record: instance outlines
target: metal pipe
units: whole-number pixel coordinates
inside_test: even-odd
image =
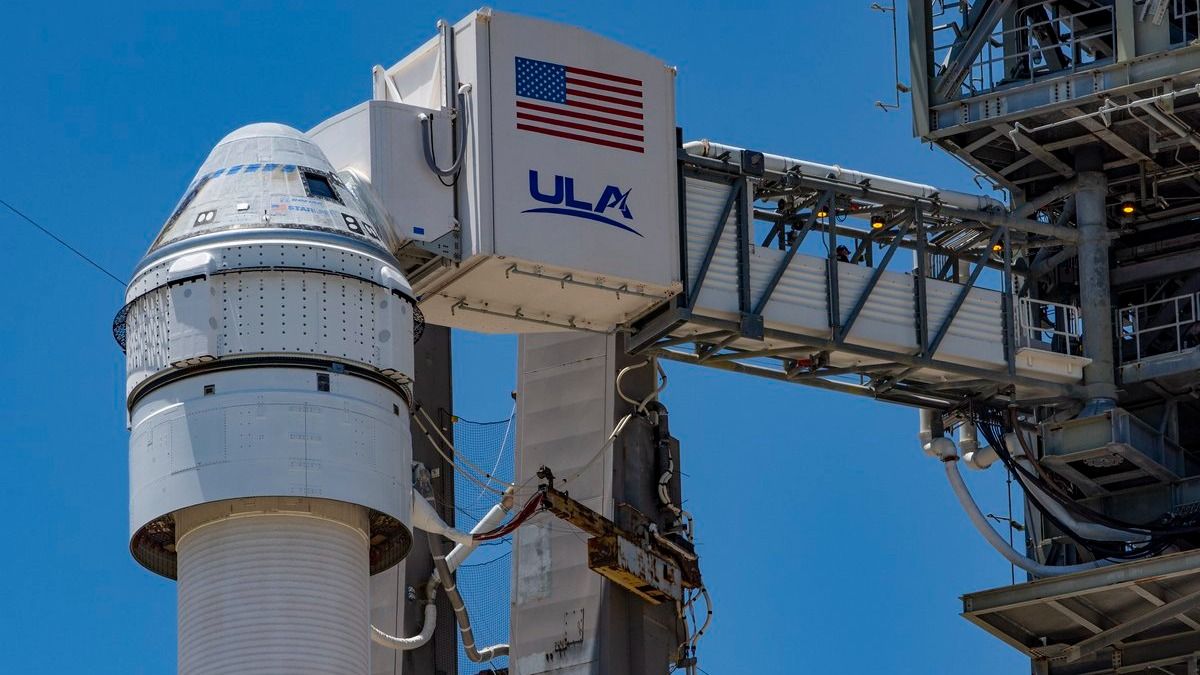
[[[1200,150],[1200,140],[1195,131],[1174,120],[1160,109],[1152,102],[1139,102],[1137,107],[1143,110],[1194,147]]]
[[[513,503],[513,488],[509,488],[500,502],[492,507],[489,511],[471,530],[472,535],[493,530],[503,522],[507,514],[511,511]],[[452,572],[456,570],[468,556],[475,551],[482,542],[475,540],[468,543],[458,543],[446,557],[447,565]]]
[[[944,190],[928,185],[846,169],[836,165],[828,165],[764,153],[765,168],[770,171],[785,172],[798,169],[801,173],[836,179],[841,182],[858,184],[881,190],[923,199],[934,199],[957,208],[971,210],[1008,212],[1006,206],[994,198],[950,190]],[[684,143],[683,150],[704,157],[717,157],[727,153],[739,156],[744,149],[705,140]]]
[[[441,577],[436,568],[428,581],[425,596],[424,620],[421,629],[417,635],[410,637],[398,637],[389,635],[372,624],[371,629],[371,639],[379,645],[400,651],[408,651],[419,648],[428,642],[436,627],[437,614],[436,609],[436,589]],[[511,510],[513,499],[513,489],[509,488],[500,502],[494,506],[471,530],[472,535],[488,531],[497,527]],[[473,540],[468,543],[459,542],[446,558],[447,567],[452,573],[477,548],[480,542]],[[423,497],[415,497],[425,502]]]
[[[950,190],[941,190],[933,186],[855,171],[847,170],[835,165],[827,165],[765,153],[764,160],[766,170],[781,173],[796,169],[800,170],[800,183],[815,189],[828,189],[850,185],[936,204],[939,215],[995,227],[1008,227],[1015,230],[1073,242],[1079,237],[1076,229],[1013,216],[1002,202],[989,197]],[[743,149],[706,140],[685,143],[682,150],[696,157],[713,158],[726,156],[739,158]]]
[[[1082,336],[1084,355],[1092,360],[1083,370],[1088,403],[1085,413],[1093,414],[1116,407],[1116,393],[1113,345],[1114,334],[1110,281],[1107,217],[1105,202],[1107,191],[1105,175],[1102,171],[1102,157],[1098,146],[1089,146],[1076,152],[1077,183],[1076,202],[1076,218],[1079,234],[1078,245],[1080,312],[1085,329]]]

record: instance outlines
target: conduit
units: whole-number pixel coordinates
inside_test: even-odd
[[[951,190],[942,190],[933,186],[846,169],[836,165],[828,165],[764,153],[764,163],[767,170],[781,173],[796,170],[805,175],[836,180],[840,182],[867,185],[876,190],[923,199],[936,200],[944,204],[966,210],[1008,213],[1007,207],[999,201],[989,197]],[[740,155],[743,149],[706,140],[684,143],[683,148],[686,152],[704,157],[718,157],[724,155]]]
[[[962,508],[978,531],[994,549],[1015,565],[1035,576],[1042,577],[1057,576],[1094,569],[1111,564],[1108,560],[1098,560],[1074,565],[1058,566],[1042,564],[1021,554],[1009,545],[991,526],[972,497],[958,469],[958,456],[942,457],[948,480]]]
[[[437,612],[435,603],[431,596],[427,601],[424,610],[424,618],[421,630],[416,636],[408,637],[398,637],[392,636],[371,625],[371,638],[376,644],[399,651],[409,651],[425,645],[431,638],[436,627]]]
[[[509,644],[499,644],[480,649],[476,649],[470,618],[464,602],[457,589],[456,583],[446,561],[441,542],[436,535],[429,535],[429,543],[436,569],[454,611],[459,628],[464,652],[472,662],[479,663],[509,655]]]
[[[437,614],[435,600],[437,586],[440,581],[441,575],[435,564],[435,570],[426,586],[425,597],[424,619],[419,633],[411,637],[401,637],[393,636],[371,625],[371,638],[376,644],[400,651],[407,651],[416,649],[428,643],[436,628]],[[513,498],[513,489],[509,488],[501,502],[495,505],[476,525],[471,531],[471,535],[488,531],[500,524],[511,510]],[[477,549],[480,543],[472,537],[471,541],[458,543],[445,560],[447,568],[451,573],[457,569],[467,557]],[[414,491],[414,500],[428,505],[427,501]],[[452,529],[439,518],[436,519],[443,524],[441,529]],[[414,504],[414,514],[418,507]]]

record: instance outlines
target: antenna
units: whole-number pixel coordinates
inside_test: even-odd
[[[895,102],[889,104],[877,99],[875,105],[885,112],[901,108],[900,94],[909,92],[910,88],[900,82],[898,59],[898,35],[895,0],[892,0],[888,6],[884,6],[874,1],[870,6],[870,10],[891,14],[892,24],[892,36],[895,94]]]

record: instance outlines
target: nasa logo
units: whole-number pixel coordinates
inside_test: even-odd
[[[626,220],[632,221],[634,218],[627,202],[632,189],[621,190],[618,186],[606,185],[595,203],[580,199],[576,195],[574,178],[560,175],[554,175],[552,190],[548,193],[541,191],[538,172],[534,170],[529,170],[529,190],[531,198],[539,202],[555,205],[528,209],[522,213],[542,213],[568,216],[603,223],[643,237],[641,233],[629,225],[606,215],[610,209]]]

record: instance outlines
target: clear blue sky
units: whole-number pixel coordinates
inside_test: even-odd
[[[1010,568],[979,539],[955,505],[938,464],[921,455],[915,440],[916,412],[872,401],[702,369],[673,366],[666,401],[682,444],[688,506],[697,517],[703,568],[717,608],[711,632],[701,643],[701,664],[710,674],[814,672],[1027,673],[1023,658],[958,616],[961,593],[1008,583]],[[0,194],[125,277],[144,250],[212,145],[231,129],[255,121],[279,121],[304,129],[370,96],[370,67],[392,63],[434,34],[436,18],[457,19],[476,7],[473,3],[322,2],[286,3],[61,3],[6,2],[0,35]],[[0,552],[2,671],[14,673],[166,674],[175,671],[175,586],[137,566],[127,552],[127,438],[123,414],[123,359],[109,332],[123,290],[8,213],[0,213],[0,305],[5,309],[0,348],[5,356],[0,402],[4,460],[0,478],[5,534]],[[910,109],[884,114],[871,104],[892,95],[890,21],[861,2],[794,1],[750,3],[498,3],[500,8],[573,23],[641,48],[679,67],[677,110],[686,134],[968,190],[975,189],[967,169],[912,139]],[[459,334],[455,343],[457,407],[472,419],[503,419],[511,409],[516,339]],[[1006,507],[1001,473],[973,477],[986,510],[1002,513]]]

